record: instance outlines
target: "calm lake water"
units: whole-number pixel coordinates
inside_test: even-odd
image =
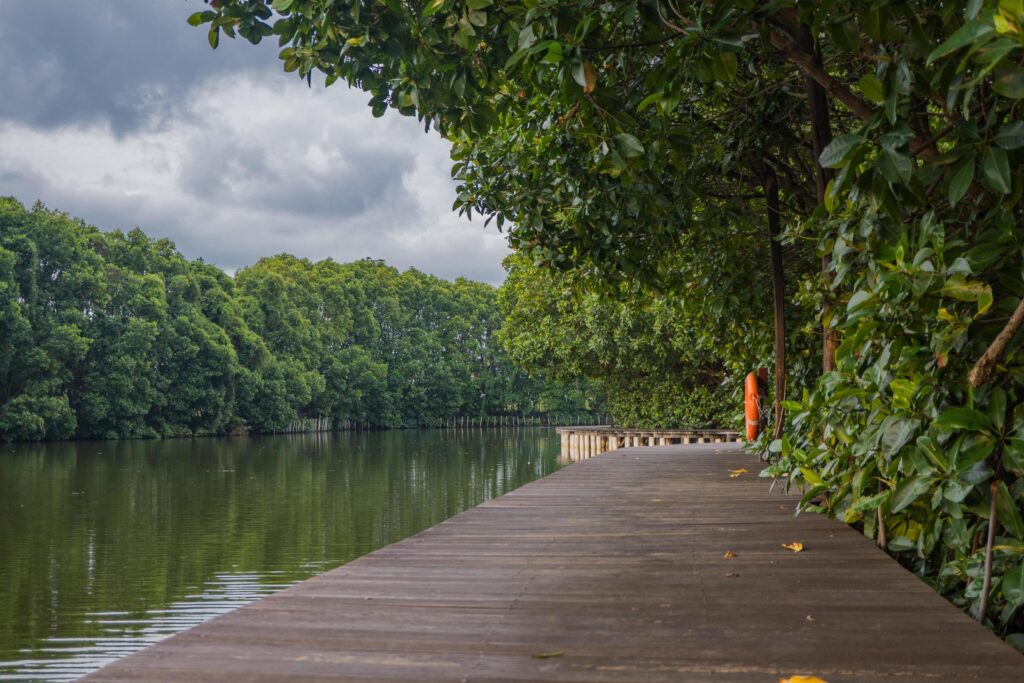
[[[400,431],[251,438],[67,443],[0,446],[0,680],[71,680],[159,639],[408,536],[558,469],[558,443],[552,429]]]

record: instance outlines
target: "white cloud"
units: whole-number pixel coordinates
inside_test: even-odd
[[[375,120],[365,105],[365,94],[340,87],[309,89],[284,74],[217,73],[175,95],[178,103],[130,131],[118,133],[105,121],[42,128],[13,120],[0,123],[0,194],[13,194],[28,204],[37,199],[106,228],[139,226],[152,237],[170,237],[189,257],[202,257],[231,271],[262,256],[285,252],[315,259],[351,260],[367,256],[384,259],[399,268],[413,267],[445,277],[463,276],[497,282],[502,279],[500,260],[508,251],[503,237],[492,228],[458,218],[450,209],[454,198],[447,144],[435,134],[425,134],[420,123],[392,113]],[[140,87],[133,92],[141,110],[154,98],[166,104],[169,93]]]

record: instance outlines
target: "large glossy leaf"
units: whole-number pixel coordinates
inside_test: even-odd
[[[1004,149],[1011,150],[1024,147],[1024,121],[1017,120],[1000,127],[993,141],[995,144]]]
[[[997,192],[1004,194],[1009,194],[1011,190],[1011,183],[1009,163],[1006,151],[998,147],[989,147],[985,152],[982,163],[983,176],[990,187]]]
[[[987,416],[979,411],[968,407],[954,407],[943,411],[934,422],[935,426],[948,431],[962,429],[980,431],[991,429],[992,425]]]
[[[1001,586],[1001,591],[1011,607],[1015,608],[1024,605],[1024,563],[1019,563],[1007,572],[1003,578]]]
[[[850,155],[865,142],[865,138],[858,134],[845,134],[837,137],[827,146],[823,150],[819,160],[822,165],[828,168],[836,168],[841,167]]]
[[[951,205],[956,205],[966,193],[970,186],[973,180],[975,171],[975,158],[973,154],[965,157],[955,164],[952,170],[948,186],[948,199]]]
[[[1006,530],[1009,533],[1018,539],[1024,539],[1024,521],[1018,508],[1019,503],[1009,490],[1004,482],[1000,481],[998,485],[999,495],[997,501],[997,514],[1000,522]]]
[[[999,70],[993,83],[993,89],[1002,96],[1014,99],[1024,98],[1024,69],[1017,65],[1013,65],[1005,69]]]
[[[628,133],[621,133],[614,137],[616,148],[624,158],[632,158],[644,155],[644,147],[640,141],[633,135]]]
[[[890,499],[889,509],[891,513],[896,513],[901,511],[906,508],[927,492],[933,482],[933,478],[922,475],[917,475],[903,480],[894,491]]]
[[[926,61],[930,63],[957,50],[967,46],[974,46],[984,41],[993,34],[993,26],[973,20],[966,23],[946,40],[929,54]]]

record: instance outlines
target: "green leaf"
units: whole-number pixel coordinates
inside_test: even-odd
[[[271,7],[278,12],[283,12],[288,10],[293,4],[295,0],[273,0]]]
[[[977,410],[966,407],[954,407],[946,410],[936,418],[933,424],[946,431],[965,429],[975,431],[985,431],[991,429],[991,424],[987,416]]]
[[[887,422],[891,421],[881,436],[879,445],[883,452],[886,458],[891,458],[908,443],[910,439],[918,429],[920,425],[918,420],[897,419],[889,418]]]
[[[907,536],[900,535],[892,539],[888,544],[888,549],[893,552],[903,552],[912,550],[916,550],[916,543]]]
[[[865,138],[861,135],[849,133],[836,137],[821,153],[819,160],[822,166],[829,168],[836,168],[841,167],[851,154],[865,142]]]
[[[999,386],[992,389],[986,409],[986,413],[997,431],[1001,431],[1005,421],[1007,398],[1005,390]]]
[[[948,187],[948,199],[950,204],[954,206],[963,198],[973,181],[975,170],[975,156],[972,154],[960,160],[953,168]]]
[[[1024,98],[1024,69],[1015,65],[1014,66],[997,70],[995,78],[993,82],[993,89],[997,93],[1007,98],[1016,99]]]
[[[1024,121],[1015,121],[1002,125],[993,140],[996,145],[1007,150],[1012,150],[1024,146]]]
[[[1018,474],[1024,474],[1024,439],[1016,438],[1012,438],[1007,443],[1003,452],[1003,463],[1006,468]]]
[[[216,49],[219,43],[219,27],[211,27],[208,36],[208,40],[211,48]]]
[[[860,79],[859,84],[861,90],[866,98],[871,101],[877,103],[882,103],[885,99],[884,85],[880,79],[873,74],[867,74]]]
[[[530,48],[523,48],[525,49],[520,49],[515,52],[509,57],[504,66],[505,70],[509,70],[517,64],[530,53]]]
[[[956,282],[952,277],[950,283],[941,289],[940,293],[960,301],[971,302],[977,302],[979,310],[981,313],[990,306],[992,302],[992,293],[991,286],[982,282],[972,281],[962,281]]]
[[[625,158],[635,158],[643,155],[645,151],[644,147],[636,137],[628,133],[622,133],[614,136],[614,140],[616,148],[620,155]]]
[[[871,298],[871,293],[863,290],[857,290],[850,298],[847,304],[847,311],[850,312],[854,311],[868,302]]]
[[[423,13],[424,16],[430,16],[436,13],[443,8],[446,4],[448,0],[433,0],[424,8]]]
[[[968,482],[958,481],[952,481],[945,486],[943,490],[943,496],[948,500],[955,503],[961,503],[970,493],[974,489],[974,485]]]
[[[537,42],[537,38],[534,32],[533,25],[529,24],[519,32],[518,39],[518,49],[522,50],[533,46]]]
[[[999,521],[1007,531],[1017,539],[1024,539],[1024,520],[1021,516],[1017,506],[1017,502],[1006,486],[1005,482],[999,481],[998,488],[999,493],[996,504],[997,514]]]
[[[994,30],[991,25],[972,20],[968,22],[954,33],[944,42],[932,51],[928,56],[926,62],[928,64],[965,46],[978,44],[993,34]]]
[[[857,512],[865,512],[869,510],[873,510],[879,506],[884,504],[890,497],[892,493],[890,489],[872,496],[859,498],[851,503],[851,509]]]
[[[1024,604],[1024,564],[1019,564],[1004,575],[1001,586],[1002,593],[1004,597],[1014,609]]]
[[[653,104],[661,100],[663,96],[660,92],[655,92],[646,96],[637,106],[637,111],[639,112],[644,110]]]
[[[486,8],[493,5],[493,0],[467,0],[467,5],[469,9],[477,10]]]
[[[917,475],[901,481],[894,491],[890,500],[890,513],[896,513],[904,509],[910,505],[922,495],[928,491],[933,481],[932,477],[928,477],[921,475]]]
[[[563,56],[563,52],[561,44],[556,41],[551,41],[544,59],[545,62],[552,63],[561,63]]]
[[[985,461],[993,451],[995,447],[995,441],[986,433],[972,435],[964,439],[955,455],[955,470],[963,474],[963,480],[978,484],[977,480],[966,474],[976,465]]]
[[[816,486],[824,486],[825,484],[824,480],[816,473],[808,468],[800,467],[800,470],[805,480]]]
[[[586,87],[586,75],[583,61],[575,61],[572,66],[572,76],[575,82],[582,87]]]
[[[216,16],[215,13],[208,11],[200,11],[192,14],[188,17],[187,22],[190,26],[196,27],[200,25],[205,21]]]
[[[899,126],[885,133],[880,137],[879,142],[883,149],[895,152],[915,138],[915,134],[911,128],[903,122]]]
[[[989,187],[1002,194],[1009,194],[1011,190],[1011,182],[1008,158],[1006,151],[998,147],[989,147],[985,153],[982,164],[983,176]]]
[[[915,441],[918,448],[933,465],[939,470],[945,472],[948,467],[948,463],[945,452],[936,442],[934,438],[926,435],[922,435]]]
[[[882,173],[889,182],[896,183],[898,182],[907,183],[910,179],[913,169],[913,164],[909,156],[892,151],[888,149],[884,149],[882,153],[881,162]]]

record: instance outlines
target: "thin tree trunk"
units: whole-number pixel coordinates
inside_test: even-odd
[[[786,329],[785,325],[783,253],[779,240],[781,233],[780,207],[777,176],[773,169],[766,167],[763,186],[766,200],[769,238],[773,299],[775,368],[774,417],[774,439],[781,439],[783,428],[783,403],[786,387],[786,369],[785,346]]]
[[[983,584],[977,618],[978,622],[984,624],[988,605],[988,597],[991,586],[992,566],[992,558],[997,514],[998,482],[993,482],[990,488],[991,501],[984,564]]]
[[[828,185],[834,177],[832,169],[826,168],[820,163],[820,156],[825,147],[832,141],[832,135],[828,97],[828,93],[820,83],[809,75],[804,78],[808,101],[814,162],[817,200],[820,205],[824,205]],[[832,308],[827,302],[822,310],[823,324],[822,372],[829,372],[835,369],[835,355],[838,344],[838,338],[834,330],[827,327]],[[808,26],[801,24],[796,29],[797,44],[805,53],[813,55],[814,67],[822,68],[821,53]],[[827,285],[831,281],[830,258],[827,254],[822,259],[822,275]]]

